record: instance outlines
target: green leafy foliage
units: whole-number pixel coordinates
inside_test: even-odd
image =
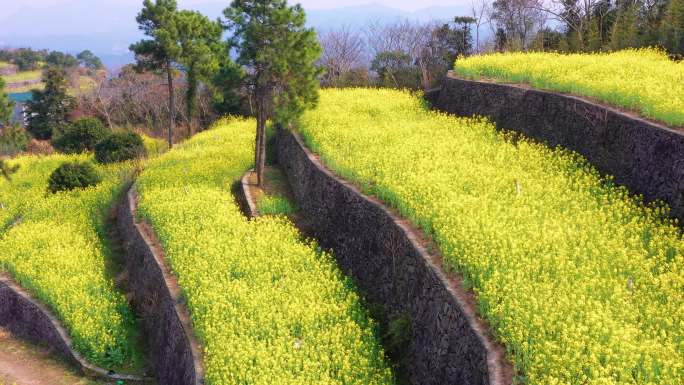
[[[460,118],[426,110],[423,101],[405,92],[389,90],[351,89],[322,91],[319,107],[303,116],[301,130],[307,144],[336,172],[361,186],[365,192],[381,198],[431,235],[441,250],[446,270],[458,271],[476,295],[479,312],[489,323],[495,336],[504,344],[522,383],[533,385],[566,384],[684,384],[684,239],[675,222],[667,218],[667,207],[646,204],[601,175],[580,156],[559,148],[554,149],[498,131],[494,125],[480,118]]]
[[[662,44],[667,48],[669,52],[675,53],[680,55],[684,55],[684,0],[669,0],[660,28],[661,35],[660,39]]]
[[[136,19],[141,29],[147,38],[130,46],[131,51],[136,53],[137,68],[155,71],[162,69],[166,72],[169,90],[173,90],[174,70],[185,71],[187,81],[186,96],[187,113],[192,127],[195,122],[198,86],[200,81],[210,82],[219,70],[221,61],[230,62],[227,46],[222,42],[222,27],[218,21],[213,21],[198,12],[178,9],[176,0],[145,0],[142,9]],[[169,146],[172,142],[176,111],[174,92],[169,91]]]
[[[3,127],[0,132],[0,155],[5,156],[14,156],[26,150],[30,139],[24,128],[17,124],[10,124],[10,125]]]
[[[81,189],[97,185],[102,179],[91,162],[67,162],[62,164],[50,174],[48,181],[48,190],[54,194],[61,191],[68,191],[76,189]]]
[[[8,96],[5,91],[5,84],[4,80],[0,76],[0,127],[9,125],[12,117],[13,111],[14,103],[9,100]]]
[[[56,67],[49,67],[42,78],[45,83],[45,90],[32,90],[32,99],[26,105],[28,123],[27,130],[37,139],[44,140],[48,140],[52,138],[53,134],[59,134],[68,124],[68,120],[71,113],[75,107],[75,99],[68,94],[68,86],[64,69]]]
[[[218,114],[223,116],[228,115],[237,115],[241,110],[241,97],[237,92],[242,84],[245,74],[244,70],[238,65],[230,59],[228,55],[219,56],[227,59],[220,59],[219,69],[212,80],[211,85],[214,91],[213,97],[214,109]]]
[[[203,345],[207,382],[215,385],[244,384],[262,385],[281,384],[390,384],[394,379],[375,334],[376,325],[367,315],[351,281],[342,274],[329,254],[320,252],[315,244],[301,240],[301,235],[285,218],[270,216],[249,220],[243,216],[231,192],[231,186],[253,165],[254,120],[227,120],[218,123],[215,128],[201,133],[150,163],[138,180],[139,201],[138,214],[149,222],[158,235],[168,260],[186,297],[194,327]]]
[[[182,49],[178,60],[187,74],[188,85],[186,92],[186,100],[187,116],[194,121],[197,107],[196,103],[199,81],[208,81],[212,79],[219,69],[219,58],[221,54],[225,54],[225,60],[229,62],[228,50],[221,41],[223,31],[221,25],[198,12],[183,10],[176,13],[176,27],[178,31],[179,44]]]
[[[255,167],[258,177],[258,183],[262,184],[266,154],[266,121],[272,117],[277,125],[287,127],[298,119],[305,110],[315,105],[318,99],[319,75],[323,72],[315,64],[322,52],[315,31],[306,26],[306,15],[301,5],[289,6],[286,0],[235,0],[223,11],[227,21],[225,28],[231,31],[233,35],[229,42],[238,52],[237,63],[251,69],[247,78],[256,105],[257,137],[255,145],[256,151],[256,163]]]
[[[106,137],[109,131],[98,118],[82,118],[69,125],[60,136],[53,140],[53,147],[59,151],[69,154],[86,152],[94,150],[96,145]]]
[[[146,150],[144,142],[141,136],[135,132],[127,131],[113,133],[109,135],[95,146],[95,157],[98,162],[103,164],[119,162],[140,158],[146,156]]]
[[[68,68],[76,66],[78,62],[76,58],[70,54],[57,51],[51,51],[47,56],[45,60],[48,65],[63,68]]]
[[[84,50],[75,57],[81,65],[91,70],[98,70],[104,68],[103,64],[100,58],[98,57],[89,50]]]

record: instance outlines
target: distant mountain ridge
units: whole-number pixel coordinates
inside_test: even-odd
[[[89,49],[101,57],[106,65],[115,67],[132,61],[133,57],[128,50],[129,45],[142,37],[134,18],[140,7],[139,2],[125,2],[118,0],[98,0],[95,7],[92,0],[72,0],[55,6],[32,7],[29,2],[14,12],[3,16],[0,12],[0,46],[43,48],[59,50],[74,53]],[[469,13],[468,7],[459,5],[430,7],[414,12],[405,11],[376,4],[322,10],[318,9],[307,10],[308,24],[316,29],[324,30],[346,26],[353,28],[358,28],[372,21],[387,22],[402,20],[426,21],[431,19],[447,21],[457,15],[464,15]],[[196,4],[193,8],[212,18],[220,17],[228,2],[224,0],[210,0]]]

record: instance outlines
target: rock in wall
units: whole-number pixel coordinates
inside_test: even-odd
[[[499,128],[516,131],[551,146],[561,146],[581,154],[602,173],[614,176],[616,182],[629,188],[631,192],[643,195],[646,201],[662,200],[670,205],[672,217],[684,220],[684,134],[680,131],[642,119],[615,109],[572,96],[509,85],[459,79],[449,75],[440,91],[426,94],[433,107],[446,112],[463,116],[480,115],[489,117]]]
[[[307,150],[297,135],[281,129],[278,135],[278,160],[291,185],[298,204],[312,222],[314,235],[323,248],[332,249],[343,271],[350,275],[371,301],[382,305],[391,317],[407,315],[411,322],[412,333],[408,356],[408,374],[412,384],[498,384],[511,383],[506,374],[501,351],[497,351],[480,324],[475,319],[474,311],[466,303],[418,241],[417,236],[406,222],[399,219],[379,202],[360,193],[358,189],[332,174]]]

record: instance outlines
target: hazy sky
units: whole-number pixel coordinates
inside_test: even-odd
[[[432,6],[449,5],[468,4],[470,0],[422,0],[418,1],[414,0],[300,0],[299,2],[304,5],[306,9],[324,9],[337,8],[347,6],[362,5],[371,3],[384,5],[389,7],[411,11],[426,8]],[[11,14],[23,7],[38,8],[57,5],[77,1],[93,1],[91,0],[26,0],[14,1],[0,0],[3,3],[8,2],[0,7],[0,17]],[[180,8],[191,8],[194,4],[209,3],[215,3],[219,0],[178,0]],[[143,0],[116,0],[117,3],[130,4],[141,4]],[[230,0],[225,0],[226,5],[230,4]],[[115,0],[109,0],[111,3]]]
[[[128,48],[130,43],[140,38],[140,33],[135,22],[135,16],[140,9],[143,0],[0,0],[0,47],[9,46],[26,46],[58,50],[69,52],[76,52],[87,48],[100,55],[119,54],[129,54]],[[450,18],[468,8],[471,0],[299,0],[310,13],[308,20],[314,28],[356,24],[361,25],[371,19],[415,18],[416,20]],[[231,0],[177,0],[181,9],[197,9],[212,18],[218,17],[224,8],[230,5]],[[373,6],[347,12],[334,10],[352,6],[367,6],[369,5],[384,6],[393,9],[386,11]],[[437,10],[428,9],[435,6],[446,6],[449,11]],[[288,0],[292,3],[298,0]]]

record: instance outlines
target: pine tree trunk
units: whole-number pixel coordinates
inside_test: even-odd
[[[265,90],[257,86],[255,94],[257,124],[255,146],[255,170],[257,174],[257,182],[258,186],[263,186],[263,172],[265,161],[265,130],[267,115],[267,104],[266,99],[267,99]]]
[[[257,127],[256,150],[256,168],[258,183],[259,186],[263,186],[263,175],[265,163],[265,158],[266,142],[265,138],[266,116],[266,108],[265,97],[261,96],[257,107],[258,111],[257,116]]]
[[[188,82],[186,94],[186,105],[189,125],[188,130],[189,137],[193,135],[196,121],[196,103],[198,82],[195,68],[193,64],[189,69],[187,78]]]
[[[169,148],[173,148],[173,134],[175,131],[175,122],[176,118],[175,113],[176,113],[175,100],[175,96],[173,82],[172,70],[170,61],[167,61],[166,69],[167,69],[168,88],[169,94],[169,119],[168,138],[168,142]]]

